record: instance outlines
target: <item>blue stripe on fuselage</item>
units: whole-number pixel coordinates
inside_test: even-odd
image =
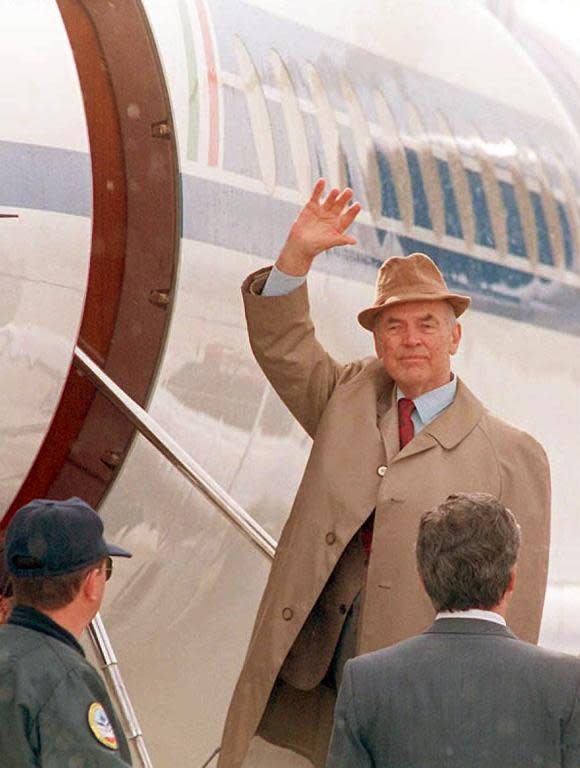
[[[34,209],[88,217],[92,212],[92,182],[90,158],[88,154],[76,151],[28,144],[0,141],[0,205],[9,207]]]
[[[508,267],[474,258],[460,252],[434,246],[417,239],[400,237],[403,252],[426,251],[437,261],[450,285],[473,296],[475,307],[485,311],[580,336],[580,289],[531,275]],[[183,200],[183,234],[185,238],[253,254],[271,261],[280,248],[287,230],[297,213],[298,206],[262,194],[186,174],[181,176]],[[89,155],[68,150],[0,141],[0,207],[33,209],[87,217],[91,215],[91,176]],[[373,226],[357,224],[359,241],[365,244],[365,250],[339,249],[318,260],[317,269],[358,281],[372,283],[379,265],[391,252],[393,233],[381,231],[381,238]],[[563,217],[567,259],[571,261],[571,237],[567,220]]]

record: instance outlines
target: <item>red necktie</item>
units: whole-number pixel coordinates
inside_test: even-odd
[[[412,399],[405,398],[401,398],[398,401],[399,429],[400,445],[401,450],[414,438],[414,425],[411,416],[415,409],[415,405]]]

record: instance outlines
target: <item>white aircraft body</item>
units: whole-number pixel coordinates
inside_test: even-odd
[[[319,337],[335,357],[345,361],[371,353],[371,337],[354,322],[357,310],[371,302],[377,266],[392,253],[428,252],[437,261],[451,287],[474,296],[454,369],[494,412],[536,436],[547,449],[552,468],[553,516],[549,578],[540,643],[575,654],[580,650],[579,477],[575,468],[580,421],[580,227],[579,195],[580,127],[563,89],[489,9],[474,0],[308,0],[0,0],[0,356],[1,512],[5,526],[17,506],[32,496],[80,495],[100,508],[109,537],[135,554],[116,568],[102,620],[144,735],[136,740],[136,765],[201,767],[215,751],[275,548],[305,464],[311,442],[275,396],[253,360],[246,337],[239,286],[246,273],[273,261],[292,221],[319,175],[334,185],[351,184],[364,209],[353,229],[359,245],[320,256],[308,280]],[[304,766],[303,759],[273,751],[248,765]]]

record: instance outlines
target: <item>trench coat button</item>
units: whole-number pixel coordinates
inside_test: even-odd
[[[343,603],[342,602],[339,606],[339,612],[343,615],[345,615],[347,612],[347,605]]]
[[[336,536],[334,532],[328,532],[325,537],[325,540],[328,545],[333,545],[336,541]]]
[[[292,619],[294,614],[292,609],[288,607],[285,607],[282,612],[282,616],[284,620],[288,621]]]
[[[387,466],[385,465],[380,465],[377,469],[377,474],[382,477],[384,477],[387,471]]]

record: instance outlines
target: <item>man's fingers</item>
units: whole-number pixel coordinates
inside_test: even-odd
[[[313,189],[309,203],[312,202],[318,204],[320,203],[320,198],[324,190],[326,183],[325,178],[320,178],[316,183]]]
[[[353,190],[347,187],[339,194],[335,201],[333,205],[333,210],[336,214],[340,214],[352,198],[354,194]]]
[[[340,194],[340,190],[336,188],[332,188],[323,204],[323,208],[327,213],[331,213],[334,209],[335,203]]]
[[[337,233],[335,236],[329,239],[326,245],[325,250],[336,247],[347,245],[353,245],[357,244],[358,240],[351,235],[346,234],[342,233]]]
[[[357,239],[349,235],[338,235],[327,243],[324,250],[328,250],[332,248],[339,247],[347,245],[357,245]]]
[[[343,231],[349,228],[360,212],[361,210],[361,205],[358,203],[356,203],[351,206],[348,209],[341,217],[340,222],[341,227]]]

